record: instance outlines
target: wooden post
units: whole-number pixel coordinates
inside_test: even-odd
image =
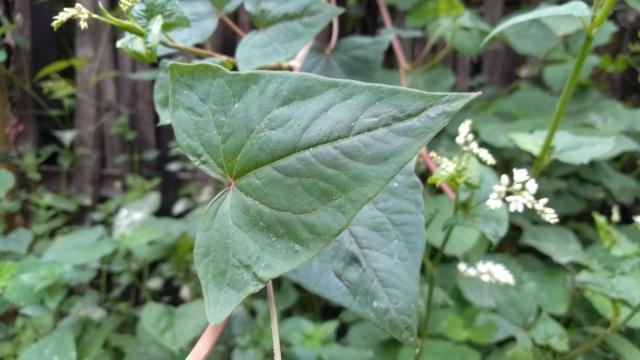
[[[74,145],[74,150],[76,158],[73,169],[72,192],[77,195],[84,195],[95,201],[97,196],[97,181],[100,168],[99,158],[98,126],[97,87],[94,83],[94,78],[96,63],[96,49],[98,44],[97,37],[98,32],[95,27],[91,27],[87,30],[83,31],[76,27],[75,34],[75,56],[90,59],[84,67],[77,70],[75,81],[77,93],[74,117],[74,126],[78,133]],[[95,12],[98,8],[98,0],[85,0],[83,5],[88,9]]]

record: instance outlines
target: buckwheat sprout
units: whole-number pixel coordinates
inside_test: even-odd
[[[138,0],[120,0],[119,5],[119,6],[124,13],[128,14],[131,9],[138,3]]]
[[[535,195],[538,189],[538,184],[536,180],[530,176],[527,170],[517,168],[513,170],[513,182],[506,173],[501,176],[500,183],[493,186],[493,191],[486,202],[486,206],[490,209],[494,210],[502,207],[505,202],[508,204],[508,211],[513,212],[522,213],[526,208],[534,210],[544,221],[553,224],[557,223],[559,220],[558,216],[554,209],[547,206],[548,198],[535,199]]]
[[[486,283],[515,286],[515,279],[512,273],[502,264],[487,260],[482,260],[473,265],[470,265],[464,262],[458,263],[457,268],[458,270],[463,276],[476,278]]]
[[[438,166],[438,171],[442,172],[444,176],[450,176],[455,174],[458,166],[458,162],[452,160],[435,152],[431,150],[430,155],[433,160]]]
[[[474,155],[479,159],[486,164],[491,166],[496,164],[496,161],[492,154],[485,148],[479,146],[478,142],[475,139],[475,137],[471,130],[473,122],[469,118],[461,123],[458,129],[458,134],[455,139],[456,142],[460,147],[463,151],[468,152]]]
[[[92,16],[93,14],[81,4],[76,4],[75,7],[68,7],[64,8],[61,12],[54,16],[54,20],[51,25],[56,30],[57,30],[68,21],[76,19],[78,20],[80,29],[85,31],[88,27],[88,21]]]

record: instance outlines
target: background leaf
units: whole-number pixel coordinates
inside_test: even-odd
[[[173,351],[177,351],[186,346],[201,333],[207,324],[204,314],[204,305],[202,300],[197,300],[174,307],[159,303],[147,302],[142,310],[140,321],[145,330],[160,343]]]
[[[482,43],[485,44],[498,34],[512,26],[537,19],[559,16],[569,16],[583,18],[587,18],[591,15],[591,11],[587,4],[581,1],[573,1],[560,5],[539,7],[535,10],[515,16],[501,23],[492,30]]]
[[[349,79],[373,82],[380,68],[383,57],[389,45],[390,40],[390,36],[386,35],[381,35],[376,37],[352,36],[342,38],[330,54],[325,54],[325,47],[317,44],[313,46],[307,56],[303,65],[303,71],[308,72],[327,77]]]
[[[332,18],[341,14],[342,10],[319,0],[300,0],[296,1],[278,0],[263,1],[259,0],[245,0],[245,9],[251,14],[254,24],[259,28],[247,34],[237,46],[236,55],[239,70],[246,71],[292,59],[307,43],[313,39]]]
[[[41,258],[44,260],[56,261],[62,264],[78,265],[93,262],[113,252],[116,248],[116,242],[112,239],[108,237],[104,228],[100,226],[79,230],[71,233],[56,237],[52,243],[47,249]]]

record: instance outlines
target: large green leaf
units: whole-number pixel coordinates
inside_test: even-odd
[[[42,338],[34,344],[29,347],[19,356],[18,360],[41,360],[46,359],[69,360],[75,360],[77,357],[76,346],[73,333],[68,325],[60,327],[52,333]]]
[[[175,308],[168,305],[151,302],[146,303],[141,313],[141,323],[145,330],[161,344],[175,352],[183,348],[191,341],[200,334],[205,327],[207,323],[204,317],[204,307],[201,299],[183,304]]]
[[[303,71],[333,78],[340,78],[374,82],[380,68],[382,60],[390,42],[390,36],[385,34],[377,37],[355,36],[351,36],[341,39],[331,53],[325,54],[325,46],[316,45],[311,49],[305,60],[303,67]]]
[[[410,163],[382,192],[367,204],[340,237],[314,260],[289,274],[289,277],[311,291],[345,307],[357,314],[373,322],[403,342],[414,342],[417,330],[418,314],[416,303],[419,291],[419,272],[424,246],[424,222],[421,186],[414,174],[413,163]]]
[[[100,226],[96,226],[91,228],[79,230],[71,233],[56,237],[51,245],[50,245],[42,256],[43,260],[57,261],[64,264],[75,265],[84,264],[96,261],[104,256],[113,252],[116,248],[116,242],[112,239],[108,237],[104,228]]]
[[[219,323],[248,295],[261,289],[267,281],[295,268],[316,255],[338,237],[367,203],[381,192],[437,131],[465,104],[475,96],[471,94],[433,94],[399,88],[341,80],[324,79],[313,75],[272,72],[231,73],[219,66],[203,64],[190,65],[170,64],[169,68],[171,92],[171,117],[177,140],[190,159],[210,173],[220,168],[232,183],[211,202],[204,214],[196,240],[195,261],[202,284],[209,321]]]
[[[251,14],[254,22],[258,29],[247,34],[238,45],[236,53],[239,70],[250,70],[292,59],[307,43],[313,39],[332,18],[342,13],[341,9],[327,4],[320,0],[300,0],[296,1],[280,0],[245,0],[245,9]]]
[[[501,23],[492,30],[483,42],[483,46],[486,43],[498,34],[515,25],[534,20],[537,20],[550,17],[567,16],[582,18],[587,18],[591,15],[591,11],[587,4],[581,1],[573,1],[561,5],[540,7],[532,11],[515,16]]]

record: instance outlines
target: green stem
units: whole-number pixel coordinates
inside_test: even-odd
[[[576,357],[585,353],[594,348],[598,346],[603,342],[610,336],[616,333],[619,329],[624,328],[629,321],[640,311],[640,302],[632,310],[620,323],[618,326],[616,317],[611,320],[611,324],[607,331],[587,341],[561,358],[559,360],[568,360]]]
[[[447,245],[451,237],[455,225],[449,226],[434,258],[430,264],[427,259],[427,255],[425,255],[425,267],[428,272],[428,287],[425,311],[425,315],[422,326],[422,330],[420,342],[415,359],[417,360],[421,358],[424,349],[424,345],[426,342],[428,337],[430,317],[433,305],[433,298],[437,274],[437,270]],[[453,216],[457,215],[457,204],[455,204]]]
[[[146,36],[146,31],[135,23],[129,20],[125,20],[117,18],[110,14],[105,8],[100,5],[102,15],[93,14],[92,18],[119,28],[119,29],[137,36],[144,37]],[[235,62],[235,59],[225,55],[212,51],[188,46],[175,42],[168,36],[168,40],[160,40],[160,44],[164,46],[200,57],[205,58],[213,57],[229,63],[234,66]]]
[[[585,38],[571,73],[565,84],[557,104],[546,136],[544,142],[538,155],[534,162],[533,169],[533,175],[538,176],[544,169],[550,161],[552,149],[552,142],[565,113],[577,84],[579,76],[584,64],[586,58],[590,51],[595,36],[600,27],[612,12],[617,0],[605,0],[605,2],[599,10],[594,3],[594,12],[598,11],[585,30]]]
[[[570,75],[563,89],[557,104],[545,139],[541,149],[533,165],[533,175],[537,176],[542,172],[549,162],[552,148],[551,144],[565,113],[577,84],[579,76],[587,56],[590,50],[594,37],[589,31],[587,31],[578,57]]]

